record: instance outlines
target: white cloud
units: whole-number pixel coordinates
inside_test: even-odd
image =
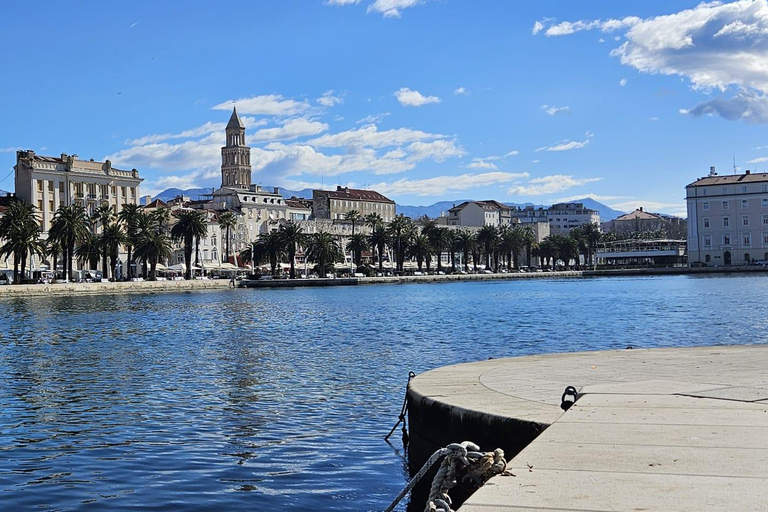
[[[291,99],[286,99],[278,94],[270,94],[238,99],[235,102],[229,101],[213,106],[212,110],[230,110],[236,105],[239,113],[243,114],[288,116],[302,113],[309,109],[310,105],[307,101],[298,101]]]
[[[535,159],[530,162],[536,164],[540,162],[540,160],[539,159]]]
[[[326,0],[326,4],[329,5],[342,6],[355,4],[359,3],[360,0]]]
[[[761,163],[768,162],[768,157],[758,157],[748,161],[747,163]]]
[[[626,86],[627,82],[626,78],[622,78],[619,82],[620,87],[622,87]]]
[[[557,115],[559,114],[570,113],[570,107],[568,106],[559,107],[551,106],[546,104],[542,104],[541,108],[546,113],[551,116]]]
[[[519,155],[519,151],[517,150],[512,150],[504,155],[504,157],[515,156]]]
[[[649,201],[638,199],[634,199],[623,202],[609,204],[610,207],[617,210],[631,212],[641,207],[648,212],[658,212],[683,217],[687,216],[687,209],[685,203],[667,203],[655,201]]]
[[[391,115],[387,111],[386,113],[374,114],[369,115],[357,121],[356,124],[377,124],[382,121],[385,117]]]
[[[391,183],[383,182],[374,184],[370,187],[386,195],[401,195],[438,196],[451,192],[467,190],[473,188],[511,182],[529,177],[528,173],[489,172],[478,174],[465,174],[454,176],[447,175],[418,180],[412,180],[404,178]]]
[[[578,179],[568,175],[551,175],[529,180],[528,185],[519,185],[511,188],[506,192],[510,195],[531,196],[538,196],[560,192],[574,187],[601,180],[603,178],[586,178]]]
[[[540,21],[536,21],[533,26],[532,31],[532,35],[537,35],[540,31],[544,29],[544,24]]]
[[[124,144],[131,145],[142,145],[150,143],[160,142],[166,140],[184,138],[194,138],[216,132],[223,132],[226,126],[226,123],[218,123],[208,122],[198,127],[173,134],[172,133],[148,135],[137,139],[127,140]]]
[[[14,152],[22,149],[19,147],[0,147],[0,153],[3,153]]]
[[[697,117],[704,115],[718,115],[723,118],[729,120],[742,120],[757,123],[768,123],[768,95],[761,94],[747,90],[743,90],[736,95],[728,99],[717,98],[701,103],[690,109],[680,109],[681,114]]]
[[[333,134],[327,134],[307,142],[311,145],[321,147],[341,147],[356,146],[381,147],[401,145],[419,141],[446,138],[444,135],[434,134],[407,128],[402,128],[379,131],[377,125],[367,125],[355,130],[350,130]]]
[[[469,92],[466,88],[462,86],[454,90],[454,94],[457,95],[469,95]]]
[[[591,140],[588,139],[581,142],[573,141],[566,140],[551,146],[547,146],[541,147],[536,149],[535,152],[546,151],[551,151],[555,152],[571,150],[576,149],[580,149],[586,146]]]
[[[257,131],[250,136],[250,141],[266,141],[289,140],[301,137],[318,135],[328,129],[328,124],[303,118],[292,118],[282,123],[282,126],[278,127],[262,129]]]
[[[379,12],[385,17],[393,17],[400,18],[402,9],[410,8],[422,3],[422,0],[376,0],[368,6],[367,11],[368,13],[373,12]]]
[[[428,142],[418,141],[409,145],[406,149],[409,152],[408,161],[419,161],[427,159],[431,159],[437,162],[441,162],[449,158],[462,156],[467,153],[458,145],[455,140],[446,140],[441,139]]]
[[[479,158],[473,158],[471,163],[466,167],[474,169],[481,169],[498,170],[498,166],[491,162],[487,161],[487,159]]]
[[[333,90],[328,90],[322,94],[322,96],[316,99],[316,102],[323,106],[328,107],[332,107],[338,104],[343,103],[343,98],[339,96],[333,96]]]
[[[586,193],[584,194],[577,195],[566,197],[562,197],[553,201],[556,203],[562,203],[576,201],[582,199],[589,198],[599,202],[607,203],[605,202],[620,200],[629,198],[629,196],[613,196],[601,195],[590,193]]]
[[[757,122],[768,122],[762,113],[763,107],[757,104],[768,91],[768,0],[739,0],[730,2],[704,2],[692,8],[670,14],[642,19],[632,17],[604,22],[600,20],[551,25],[546,30],[547,35],[561,35],[589,29],[615,30],[624,29],[626,41],[610,53],[623,63],[641,72],[653,74],[675,75],[690,81],[693,89],[708,93],[715,88],[724,91],[730,87],[737,88],[737,95],[728,100],[714,99],[685,111],[693,115],[704,113],[735,119]]]
[[[651,117],[650,116],[649,121],[653,121],[654,122],[659,120],[659,118],[654,116],[655,117]]]
[[[609,19],[604,21],[600,20],[568,22],[569,21],[562,22],[558,24],[550,24],[544,33],[547,37],[569,35],[577,32],[589,30],[598,29],[604,32],[609,32],[631,27],[640,22],[640,18],[633,16],[629,16],[622,19]],[[533,36],[542,31],[550,20],[543,20],[534,24]]]
[[[404,87],[393,93],[402,106],[420,106],[431,103],[439,103],[442,101],[436,96],[423,96],[420,92]]]

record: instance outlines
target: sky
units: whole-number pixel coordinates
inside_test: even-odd
[[[346,187],[375,189],[401,204],[422,205],[467,198],[546,204],[590,197],[619,210],[644,209],[685,216],[684,187],[715,167],[721,174],[768,171],[768,0],[698,3],[694,1],[547,1],[531,2],[451,0],[270,0],[230,3],[192,1],[184,3],[135,0],[130,2],[8,2],[0,19],[0,189],[12,190],[16,149],[32,149],[42,155],[77,154],[82,158],[110,159],[116,168],[137,168],[144,179],[141,194],[156,194],[168,188],[220,187],[220,150],[233,103],[247,125],[247,143],[252,147],[253,183],[292,189]]]

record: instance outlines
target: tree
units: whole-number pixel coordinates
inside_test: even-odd
[[[602,238],[602,234],[598,224],[594,223],[582,225],[581,228],[580,235],[585,244],[587,251],[587,259],[590,266],[594,266],[594,255],[598,245]]]
[[[88,264],[88,269],[96,269],[102,254],[102,244],[99,236],[91,232],[89,232],[79,245],[75,251],[75,255],[78,261],[81,265]],[[104,277],[108,277],[105,272]]]
[[[534,232],[531,226],[525,226],[522,230],[522,234],[521,241],[526,250],[526,264],[529,268],[531,265],[531,261],[532,251],[533,247],[536,242],[536,237]]]
[[[456,248],[463,254],[463,259],[464,271],[468,270],[469,255],[475,251],[477,246],[477,240],[475,235],[471,231],[464,229],[457,231],[456,238]]]
[[[391,221],[388,227],[388,235],[394,246],[396,259],[396,268],[398,272],[402,272],[406,244],[405,243],[408,233],[409,219],[402,214],[400,214]]]
[[[85,238],[89,232],[90,222],[84,207],[78,204],[67,206],[61,205],[55,213],[49,234],[49,238],[60,243],[63,249],[65,268],[65,278],[72,281],[72,261],[77,244]]]
[[[297,250],[305,244],[307,238],[301,226],[291,221],[280,227],[279,234],[281,243],[284,251],[288,258],[290,266],[290,271],[289,275],[290,279],[295,279],[295,257]]]
[[[43,254],[44,246],[39,237],[41,229],[37,219],[36,209],[33,205],[16,200],[12,202],[6,209],[4,216],[0,218],[0,239],[4,239],[5,243],[0,248],[0,256],[13,255],[14,269],[13,279],[15,284],[21,283],[26,270],[27,258],[29,254]]]
[[[352,235],[355,235],[355,230],[356,224],[363,220],[363,216],[361,212],[355,209],[347,211],[345,218],[351,223],[352,227]]]
[[[176,221],[171,230],[171,236],[174,241],[183,241],[184,245],[184,253],[186,269],[185,274],[185,279],[190,280],[192,277],[191,261],[192,259],[193,243],[195,237],[207,237],[207,231],[206,223],[202,213],[199,211],[187,209],[181,209],[173,213]]]
[[[374,228],[379,225],[383,225],[383,219],[378,213],[374,212],[365,216],[364,219],[365,224],[373,231]]]
[[[457,248],[456,243],[457,235],[456,231],[445,227],[446,231],[446,237],[447,243],[446,247],[448,248],[450,256],[451,271],[454,272],[456,271],[455,259],[455,255]]]
[[[251,258],[255,264],[259,264],[264,261],[269,261],[271,269],[271,273],[273,276],[277,274],[277,267],[279,260],[283,254],[283,241],[279,232],[275,231],[261,234],[256,242],[252,243],[251,252]]]
[[[351,252],[356,266],[361,266],[362,253],[369,250],[370,248],[367,237],[361,233],[350,236],[346,246],[346,250]]]
[[[51,270],[54,274],[56,276],[59,253],[60,255],[62,250],[60,243],[56,241],[49,238],[44,244],[44,257],[50,258],[51,266]]]
[[[382,223],[377,223],[372,226],[372,231],[368,238],[368,241],[370,245],[376,248],[377,252],[379,268],[379,272],[383,272],[383,255],[389,240],[389,236]]]
[[[485,225],[478,231],[477,238],[478,243],[482,248],[486,258],[486,269],[491,269],[491,256],[498,239],[498,232],[495,226],[491,225]]]
[[[451,233],[449,229],[445,227],[438,226],[435,220],[426,219],[422,221],[422,232],[428,237],[434,253],[437,259],[437,270],[439,273],[442,269],[442,260],[441,256],[444,250],[450,247]]]
[[[309,261],[316,263],[320,277],[326,277],[328,268],[336,262],[343,259],[343,253],[336,238],[331,234],[323,231],[319,231],[310,236],[306,248],[306,256]]]
[[[118,219],[125,227],[125,244],[127,252],[127,262],[128,270],[127,274],[129,279],[133,277],[133,248],[137,245],[140,234],[139,227],[139,218],[142,213],[141,206],[134,204],[124,204],[118,215]]]
[[[114,220],[115,216],[114,211],[110,205],[106,203],[102,203],[94,210],[90,218],[92,225],[91,227],[94,234],[97,232],[97,228],[96,224],[99,223],[102,230],[110,223]]]
[[[505,256],[508,270],[515,268],[519,268],[519,253],[522,247],[522,243],[521,239],[522,235],[522,230],[505,225],[499,231],[499,251]]]
[[[137,240],[135,250],[135,257],[141,260],[145,266],[149,263],[149,280],[156,280],[156,271],[157,265],[160,260],[166,260],[171,257],[172,251],[171,242],[167,235],[160,225],[158,224],[142,231],[140,236]]]
[[[112,273],[112,279],[117,281],[116,269],[120,246],[126,242],[126,235],[119,223],[113,223],[106,226],[103,230],[100,236],[101,240],[102,249],[109,259],[110,265],[110,269]],[[107,271],[103,275],[108,276]]]
[[[413,236],[408,251],[409,256],[417,258],[418,270],[422,271],[422,265],[425,259],[428,261],[432,252],[432,246],[427,235],[420,233]]]
[[[233,212],[227,211],[219,214],[219,226],[225,230],[226,242],[226,261],[229,262],[230,251],[231,229],[237,226],[237,218]]]

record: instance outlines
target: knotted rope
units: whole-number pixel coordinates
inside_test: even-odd
[[[456,485],[459,471],[465,468],[465,474],[462,481],[473,484],[476,488],[480,486],[493,476],[504,472],[506,465],[503,450],[497,449],[492,452],[480,452],[477,445],[468,441],[460,443],[453,443],[436,451],[426,462],[384,512],[391,512],[407,493],[411,491],[418,482],[439,459],[444,458],[438,471],[433,480],[425,512],[454,512],[451,508],[452,501],[447,492]]]

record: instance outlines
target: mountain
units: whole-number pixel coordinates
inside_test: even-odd
[[[5,191],[1,189],[0,190],[0,197],[2,197],[6,196],[10,194],[10,192]]]
[[[441,201],[428,206],[413,206],[396,204],[396,214],[402,214],[413,219],[417,219],[425,215],[431,218],[438,218],[443,212],[447,216],[448,211],[454,206],[466,201],[470,201],[467,199],[461,199],[453,201]]]
[[[600,222],[607,222],[627,213],[625,212],[613,209],[608,206],[590,198],[582,198],[584,199],[579,199],[569,202],[583,203],[586,208],[599,211],[600,217]]]
[[[176,188],[171,188],[162,192],[152,199],[160,199],[165,202],[167,202],[175,198],[180,195],[183,196],[188,197],[193,200],[197,200],[200,195],[211,194],[214,189],[208,188],[196,188],[183,190]]]

